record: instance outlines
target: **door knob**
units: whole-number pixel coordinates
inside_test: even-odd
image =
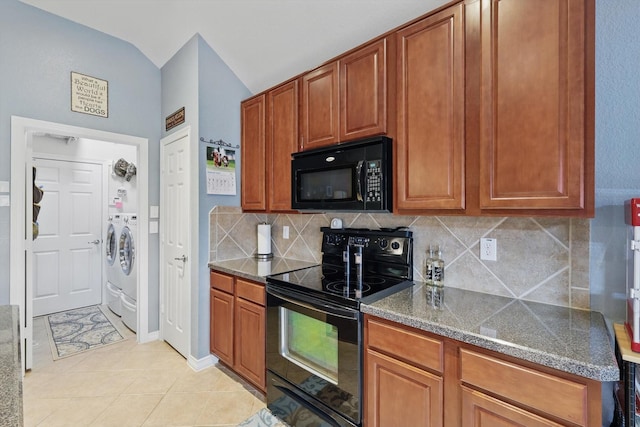
[[[186,262],[187,258],[186,255],[182,255],[181,257],[174,258],[174,260],[183,261],[181,262]]]
[[[88,242],[88,244],[92,244],[96,245],[100,244],[100,239],[96,239],[96,240]]]

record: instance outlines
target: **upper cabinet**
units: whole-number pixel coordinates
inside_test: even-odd
[[[267,147],[270,160],[267,165],[267,170],[269,186],[269,198],[268,203],[269,211],[291,211],[291,154],[297,151],[298,138],[299,84],[297,79],[269,91],[267,95],[268,105]]]
[[[393,67],[393,63],[387,68],[387,60],[394,57],[392,47],[387,45],[391,42],[390,38],[383,38],[339,59],[340,90],[340,141],[352,140],[369,136],[388,133],[388,114],[390,110],[388,100],[389,89]]]
[[[310,149],[333,144],[339,142],[339,86],[338,65],[336,61],[325,65],[307,74],[302,77],[302,107],[300,121],[300,125],[302,133],[301,149]]]
[[[553,210],[553,214],[578,213],[593,216],[594,98],[593,0],[482,0],[479,27],[481,57],[478,64],[480,73],[479,172],[480,210],[506,209]]]
[[[431,15],[397,32],[398,58],[398,133],[396,141],[396,213],[410,214],[523,215],[594,216],[594,0],[468,0]]]
[[[290,211],[290,153],[381,134],[394,139],[394,214],[423,215],[577,216],[594,217],[595,29],[595,0],[462,0],[417,19],[292,80],[242,103],[243,164],[242,169],[242,207],[250,211]]]
[[[390,88],[394,88],[392,62],[394,49],[387,38],[383,38],[345,55],[302,76],[302,105],[300,123],[302,138],[300,148],[305,150],[370,136],[389,133],[393,126],[389,125],[389,116],[393,102],[389,103]]]
[[[266,138],[265,129],[266,107],[266,98],[264,94],[241,102],[241,157],[242,161],[241,194],[241,205],[244,210],[264,211],[267,207],[266,194]]]
[[[396,142],[396,198],[395,205],[398,210],[425,209],[463,209],[465,205],[465,144],[464,121],[465,116],[464,91],[464,35],[463,6],[458,4],[415,23],[397,32],[397,120],[398,126]]]
[[[291,154],[297,151],[298,138],[299,80],[292,80],[253,98],[248,99],[241,104],[242,118],[242,193],[241,197],[242,207],[244,211],[278,212],[291,211]]]

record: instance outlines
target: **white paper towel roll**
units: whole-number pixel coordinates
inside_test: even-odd
[[[271,224],[258,224],[257,235],[258,246],[257,253],[258,256],[265,256],[271,254]]]

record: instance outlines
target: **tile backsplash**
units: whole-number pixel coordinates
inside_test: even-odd
[[[257,224],[265,222],[272,224],[272,251],[275,256],[320,263],[321,259],[321,226],[328,226],[332,217],[342,218],[344,227],[369,228],[408,226],[414,233],[414,281],[423,281],[424,264],[429,244],[439,244],[445,264],[445,286],[581,309],[589,309],[589,245],[590,223],[588,219],[560,218],[398,216],[390,214],[263,214],[243,213],[239,207],[218,206],[210,211],[210,261],[219,261],[253,256],[257,248]],[[481,237],[497,238],[497,261],[484,261],[479,259],[479,243]],[[289,227],[289,239],[282,239],[284,225]]]

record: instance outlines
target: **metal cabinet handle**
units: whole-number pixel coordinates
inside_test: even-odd
[[[96,245],[100,244],[101,240],[100,242],[100,239],[96,239],[96,240],[88,242],[88,244],[92,244]]]
[[[187,260],[187,259],[186,255],[182,255],[181,257],[174,258],[174,260],[183,261],[181,262],[186,262]]]

